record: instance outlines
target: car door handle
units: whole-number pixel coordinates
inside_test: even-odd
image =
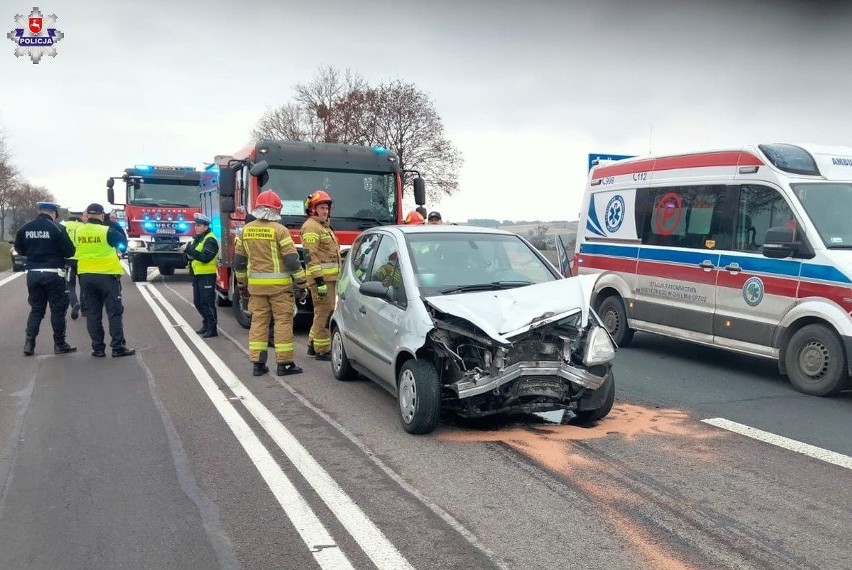
[[[725,267],[726,270],[733,272],[737,272],[742,271],[742,270],[741,266],[737,263],[736,262],[732,262]]]
[[[698,266],[704,269],[712,269],[716,266],[709,260],[703,260]]]
[[[366,309],[363,305],[359,307],[359,312],[365,315],[367,314],[367,310]]]

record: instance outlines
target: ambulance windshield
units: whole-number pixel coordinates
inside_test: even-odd
[[[852,188],[852,183],[800,183],[790,185],[816,228],[826,247],[830,249],[852,249]]]

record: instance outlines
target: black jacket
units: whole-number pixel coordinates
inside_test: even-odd
[[[14,243],[14,247],[19,254],[27,257],[27,269],[65,268],[67,258],[73,257],[75,248],[65,228],[55,223],[52,217],[47,214],[39,214],[35,219],[23,225],[17,232]]]
[[[185,249],[185,253],[188,260],[196,260],[203,263],[209,262],[215,258],[219,250],[219,245],[215,237],[206,241],[203,249],[199,252],[194,250],[210,231],[209,229],[203,233],[195,236],[192,242],[188,243]]]

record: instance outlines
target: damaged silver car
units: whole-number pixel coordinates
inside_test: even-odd
[[[461,226],[381,226],[361,233],[348,255],[338,286],[336,308],[331,320],[332,346],[332,371],[338,380],[354,379],[361,372],[397,396],[402,425],[408,433],[429,433],[436,427],[442,409],[466,417],[566,410],[579,421],[590,422],[605,417],[613,406],[615,386],[611,365],[616,349],[609,334],[588,304],[596,276],[563,279],[538,251],[520,236],[499,230]]]

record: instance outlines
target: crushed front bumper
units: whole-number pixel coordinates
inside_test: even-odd
[[[508,366],[496,374],[487,374],[472,378],[466,377],[449,386],[456,391],[459,399],[467,398],[491,391],[517,379],[526,376],[544,377],[548,376],[560,378],[578,386],[594,390],[600,388],[607,378],[592,374],[588,371],[564,362],[552,361],[523,361]]]

